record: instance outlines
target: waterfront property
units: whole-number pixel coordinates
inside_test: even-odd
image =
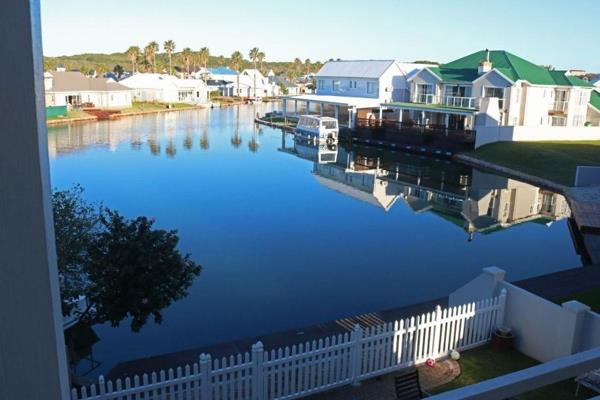
[[[125,86],[110,79],[104,78],[97,78],[87,77],[78,71],[48,71],[44,73],[44,83],[46,106],[51,107],[67,106],[69,108],[93,107],[104,108],[118,108],[131,107],[132,101],[132,90]]]
[[[271,83],[258,69],[244,69],[239,75],[239,80],[238,78],[233,82],[233,86],[235,95],[248,98],[265,97],[271,97],[278,96],[280,92],[279,86],[274,83]]]
[[[234,90],[235,91],[234,83],[237,82],[237,78],[238,72],[227,67],[221,66],[220,67],[208,68],[206,79],[206,82],[209,88],[209,91],[219,91],[220,96],[235,96]]]
[[[588,113],[587,117],[589,125],[596,126],[600,126],[600,86],[591,93]]]
[[[409,79],[411,91],[410,100],[381,105],[395,113],[385,115],[390,119],[398,121],[400,125],[431,127],[438,127],[453,131],[476,131],[476,147],[496,141],[553,140],[600,140],[600,128],[587,128],[588,108],[593,108],[592,99],[593,88],[590,83],[563,71],[549,70],[506,51],[493,51],[483,50],[439,66],[427,66]]]
[[[189,290],[191,295],[164,310],[164,324],[150,322],[138,333],[131,332],[126,322],[118,327],[99,325],[92,327],[100,339],[92,348],[99,365],[89,376],[106,373],[120,362],[289,330],[359,314],[405,306],[442,297],[477,273],[483,265],[502,264],[515,280],[582,265],[581,258],[574,248],[561,196],[449,161],[392,151],[374,146],[342,145],[317,151],[312,146],[297,146],[292,135],[253,123],[254,116],[277,107],[274,103],[129,117],[89,124],[50,127],[48,141],[53,186],[62,190],[80,182],[89,201],[100,202],[130,217],[145,215],[153,217],[159,227],[178,229],[181,252],[192,253],[204,270]],[[335,159],[339,161],[315,166],[313,154],[323,161]],[[75,368],[79,375],[88,370],[83,362]],[[295,239],[310,236],[306,246]],[[546,208],[553,200],[556,209]],[[461,215],[468,210],[469,221]],[[437,251],[430,251],[433,242]]]
[[[393,60],[359,60],[355,61],[328,61],[316,75],[317,88],[315,94],[305,94],[297,96],[288,96],[283,98],[283,114],[297,116],[301,114],[316,113],[337,118],[341,126],[354,127],[357,119],[370,119],[380,108],[380,104],[406,100],[409,94],[407,80],[416,70],[425,66],[421,64],[398,63]]]
[[[134,100],[144,102],[179,103],[200,104],[208,104],[208,87],[202,80],[196,79],[180,79],[172,75],[151,73],[137,73],[121,81],[120,84],[129,88],[133,91]]]

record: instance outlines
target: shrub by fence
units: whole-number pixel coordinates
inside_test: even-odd
[[[448,355],[451,350],[466,350],[486,343],[497,326],[502,325],[507,294],[503,292],[500,296],[443,310],[438,306],[433,312],[403,320],[372,327],[362,328],[357,325],[352,332],[275,350],[265,351],[261,342],[256,343],[249,352],[220,359],[211,359],[210,355],[201,354],[198,363],[181,367],[121,380],[107,381],[100,377],[98,384],[72,390],[72,400],[264,400],[293,399],[370,378]]]

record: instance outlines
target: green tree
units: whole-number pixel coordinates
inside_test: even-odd
[[[243,60],[243,56],[241,52],[237,51],[236,51],[232,53],[230,63],[230,67],[237,72],[237,94],[239,97],[240,93],[239,74],[240,70]]]
[[[199,57],[200,63],[206,70],[210,56],[210,51],[208,47],[202,47],[199,52]]]
[[[153,41],[152,40],[144,49],[144,54],[149,64],[151,64],[152,68],[152,72],[156,72],[156,55],[159,50],[159,46],[157,42]]]
[[[119,81],[124,73],[124,69],[120,64],[116,64],[113,69],[113,72],[116,76]]]
[[[258,61],[260,64],[260,68],[262,72],[263,69],[263,63],[266,56],[264,52],[260,51],[257,56]]]
[[[171,76],[172,72],[172,54],[174,51],[176,47],[175,42],[172,40],[168,40],[164,42],[163,47],[168,56],[169,64],[169,73]]]
[[[132,73],[136,72],[137,61],[140,54],[140,48],[137,46],[130,46],[126,52],[126,53],[132,65]]]
[[[304,62],[305,70],[305,74],[309,74],[311,72],[312,68],[312,64],[310,59],[308,57]]]
[[[250,50],[249,54],[249,58],[253,63],[254,67],[253,82],[253,97],[256,97],[256,74],[258,57],[260,50],[256,47],[255,47]]]
[[[193,54],[192,50],[188,47],[187,47],[185,48],[184,48],[181,54],[182,60],[186,68],[187,73],[188,77],[190,73],[190,67],[192,62]]]
[[[159,324],[162,320],[161,310],[187,295],[187,291],[200,272],[200,267],[191,260],[189,255],[182,255],[177,249],[179,239],[176,231],[169,231],[153,228],[153,221],[145,217],[138,217],[132,220],[127,219],[115,211],[87,203],[82,197],[83,189],[78,186],[70,190],[54,192],[53,199],[57,254],[62,298],[63,314],[68,315],[74,311],[73,301],[84,295],[88,304],[85,310],[77,310],[79,320],[90,325],[108,322],[117,327],[125,318],[131,318],[131,329],[138,332],[151,316]]]

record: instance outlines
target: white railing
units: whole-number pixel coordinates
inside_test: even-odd
[[[431,313],[373,327],[361,328],[357,324],[352,332],[329,337],[315,341],[265,352],[261,341],[252,346],[251,352],[225,358],[212,360],[209,355],[202,354],[197,364],[144,375],[106,382],[101,376],[97,384],[72,390],[72,400],[140,400],[280,400],[297,398],[384,374],[447,355],[453,350],[466,350],[486,343],[491,337],[493,330],[503,322],[506,299],[506,291],[498,297],[442,310],[439,306]]]
[[[446,95],[445,101],[445,105],[453,107],[464,108],[469,108],[474,109],[477,107],[476,98],[472,97],[447,96]]]
[[[416,93],[413,97],[413,102],[417,103],[432,104],[439,104],[439,97],[433,94],[428,94]]]
[[[568,101],[554,101],[552,105],[552,111],[566,113],[566,112],[568,108]]]

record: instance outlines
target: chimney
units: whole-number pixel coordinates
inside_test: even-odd
[[[492,69],[492,64],[490,60],[490,51],[487,49],[485,50],[486,54],[486,58],[479,63],[478,70],[478,74],[481,75],[488,72]]]

